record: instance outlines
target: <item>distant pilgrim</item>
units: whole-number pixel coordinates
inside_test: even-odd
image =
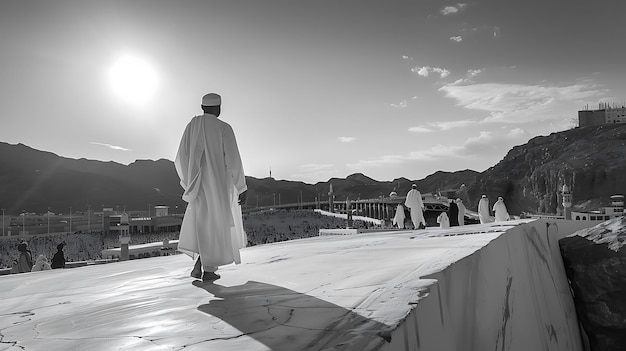
[[[482,224],[490,222],[490,217],[489,200],[486,195],[483,194],[479,202],[478,208],[480,223]]]
[[[411,190],[407,194],[405,202],[405,205],[410,208],[411,219],[413,223],[415,229],[419,229],[421,225],[426,226],[423,211],[425,206],[422,200],[421,193],[417,189],[417,187],[414,183]]]
[[[495,222],[499,222],[508,221],[509,219],[509,214],[507,210],[506,206],[502,197],[498,197],[498,200],[494,205],[493,209],[495,217]]]

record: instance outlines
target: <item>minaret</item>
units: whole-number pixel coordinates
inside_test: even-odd
[[[569,188],[566,184],[564,184],[562,190],[562,203],[564,210],[564,215],[566,220],[571,220],[571,215],[572,197],[572,193]]]
[[[334,194],[333,190],[332,183],[330,185],[330,189],[328,194],[329,196],[329,212],[334,212]]]

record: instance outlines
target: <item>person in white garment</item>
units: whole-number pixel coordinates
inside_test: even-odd
[[[410,213],[412,222],[415,229],[420,229],[420,224],[422,224],[425,228],[426,224],[424,217],[423,211],[425,207],[422,198],[421,193],[417,189],[417,187],[414,183],[411,190],[407,194],[405,202],[405,206],[410,207]]]
[[[243,167],[234,133],[230,125],[218,119],[221,112],[221,95],[212,93],[203,96],[201,106],[205,114],[193,117],[187,126],[181,139],[175,162],[175,167],[184,191],[182,197],[188,204],[184,216],[179,237],[178,250],[197,260],[190,276],[207,281],[212,281],[220,277],[216,272],[219,266],[234,263],[239,264],[241,260],[239,249],[245,247],[247,241],[243,226],[240,204],[246,201],[247,187]]]
[[[508,221],[509,219],[509,214],[507,210],[506,206],[502,197],[498,197],[498,201],[494,204],[493,209],[495,217],[495,222],[501,222]]]
[[[402,204],[398,204],[395,215],[393,219],[393,225],[398,225],[396,226],[400,229],[404,229],[404,225],[405,217],[404,208]]]
[[[37,271],[52,270],[51,266],[48,261],[47,257],[42,254],[38,256],[38,257],[35,264],[33,266],[31,270],[33,272]]]
[[[440,225],[440,228],[448,228],[450,227],[450,223],[449,218],[446,212],[441,212],[439,216],[437,218],[437,223],[441,224]]]
[[[463,203],[462,199],[458,198],[455,201],[457,205],[458,209],[458,220],[459,226],[464,226],[464,224],[466,208]]]
[[[490,222],[490,215],[489,200],[486,195],[483,194],[479,202],[478,209],[480,223],[482,224]]]

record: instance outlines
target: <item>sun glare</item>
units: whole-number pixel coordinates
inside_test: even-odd
[[[158,82],[156,73],[152,66],[146,61],[134,56],[127,55],[119,58],[109,70],[109,80],[114,93],[120,98],[125,101],[134,104],[143,104],[150,100],[156,91]]]

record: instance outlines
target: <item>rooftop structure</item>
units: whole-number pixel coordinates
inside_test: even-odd
[[[586,108],[578,112],[579,127],[604,125],[609,124],[626,123],[626,103],[619,104],[600,103],[597,110],[590,110],[587,105]]]

